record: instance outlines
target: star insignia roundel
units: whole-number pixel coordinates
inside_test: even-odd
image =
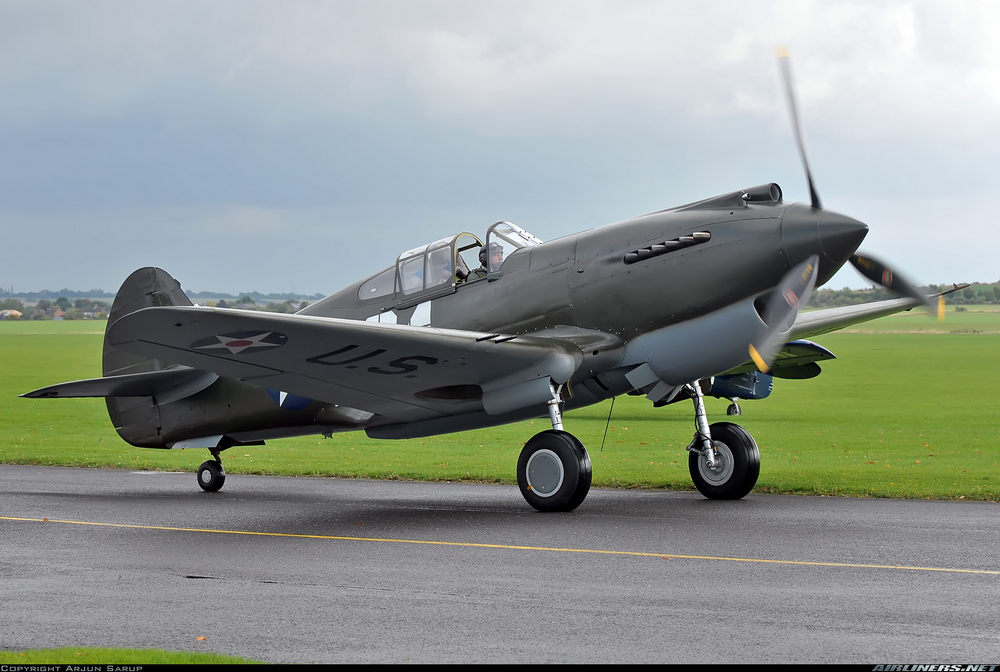
[[[288,340],[286,335],[275,332],[256,332],[238,332],[213,336],[196,341],[189,347],[194,350],[226,350],[231,354],[236,355],[248,352],[257,352],[275,348],[285,344]]]

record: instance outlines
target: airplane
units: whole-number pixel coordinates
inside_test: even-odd
[[[862,221],[822,208],[807,158],[786,54],[778,56],[784,90],[810,193],[810,204],[788,203],[774,182],[742,189],[545,242],[506,220],[489,226],[483,237],[464,231],[398,254],[394,264],[290,315],[193,305],[174,278],[159,268],[141,268],[127,277],[113,303],[104,340],[103,377],[50,386],[21,395],[32,398],[103,397],[118,435],[134,446],[153,448],[207,448],[213,456],[199,467],[197,481],[204,491],[218,491],[226,481],[220,453],[234,446],[259,445],[272,438],[362,430],[375,439],[407,439],[483,428],[547,416],[552,426],[529,439],[518,456],[516,481],[526,502],[539,511],[572,511],[584,501],[590,489],[593,468],[585,446],[564,428],[563,413],[625,394],[642,394],[658,406],[691,399],[697,428],[689,447],[689,472],[697,489],[709,499],[739,499],[749,494],[759,477],[760,453],[751,434],[733,421],[709,423],[704,401],[706,394],[732,400],[728,415],[739,415],[738,400],[767,397],[776,378],[811,379],[834,354],[808,338],[868,320],[934,302],[894,270],[858,249],[869,229]],[[813,287],[824,284],[848,261],[871,281],[902,295],[901,299],[803,313]]]

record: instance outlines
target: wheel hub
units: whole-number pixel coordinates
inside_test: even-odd
[[[528,460],[525,471],[529,490],[539,497],[549,497],[558,492],[564,481],[565,473],[562,462],[554,452],[548,449],[541,449],[534,453]]]
[[[718,441],[712,441],[716,451],[716,465],[713,467],[709,467],[705,456],[701,454],[698,464],[699,473],[705,481],[712,485],[721,485],[727,483],[732,476],[734,468],[734,462],[732,453],[727,445]]]
[[[210,483],[212,479],[212,475],[209,469],[204,469],[201,473],[201,478],[202,482],[206,484]]]

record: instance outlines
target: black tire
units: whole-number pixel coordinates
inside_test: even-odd
[[[591,460],[583,444],[573,435],[563,431],[547,430],[532,437],[525,445],[520,454],[517,467],[518,488],[529,505],[541,512],[566,512],[574,510],[584,501],[590,489],[592,478]]]
[[[760,470],[760,457],[758,447],[751,435],[741,426],[727,422],[720,422],[710,425],[710,431],[721,463],[716,470],[710,470],[701,454],[692,451],[689,455],[689,471],[696,487],[708,499],[740,499],[749,493],[757,482]]]
[[[741,408],[736,404],[734,403],[729,405],[726,412],[728,416],[741,416]]]
[[[214,492],[219,490],[224,486],[226,475],[221,462],[214,460],[208,460],[200,465],[197,474],[198,483],[203,490],[207,492]]]

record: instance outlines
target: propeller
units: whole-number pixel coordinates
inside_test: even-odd
[[[769,373],[771,365],[783,346],[788,329],[792,326],[799,309],[807,304],[817,278],[819,256],[814,254],[790,270],[771,293],[764,310],[764,321],[767,327],[749,346],[749,353],[753,361],[762,372]]]
[[[866,254],[856,254],[850,257],[851,264],[867,279],[901,295],[918,300],[932,312],[936,312],[939,322],[944,320],[944,297],[939,295],[936,310],[931,298],[922,293],[912,284],[882,262]],[[812,175],[798,113],[794,86],[791,73],[790,56],[787,48],[778,48],[777,54],[784,92],[792,123],[794,133],[808,184],[812,207],[817,210],[822,208]]]
[[[787,48],[777,48],[777,54],[785,97],[792,123],[797,145],[806,175],[811,199],[811,204],[814,209],[821,209],[822,205],[815,187],[806,150],[804,135],[800,124],[795,96],[795,92],[790,67],[790,57]]]
[[[850,257],[849,261],[865,278],[889,290],[904,296],[918,300],[933,313],[936,312],[939,322],[944,320],[944,295],[939,295],[936,308],[931,298],[918,290],[914,285],[884,263],[869,255],[856,253]]]

